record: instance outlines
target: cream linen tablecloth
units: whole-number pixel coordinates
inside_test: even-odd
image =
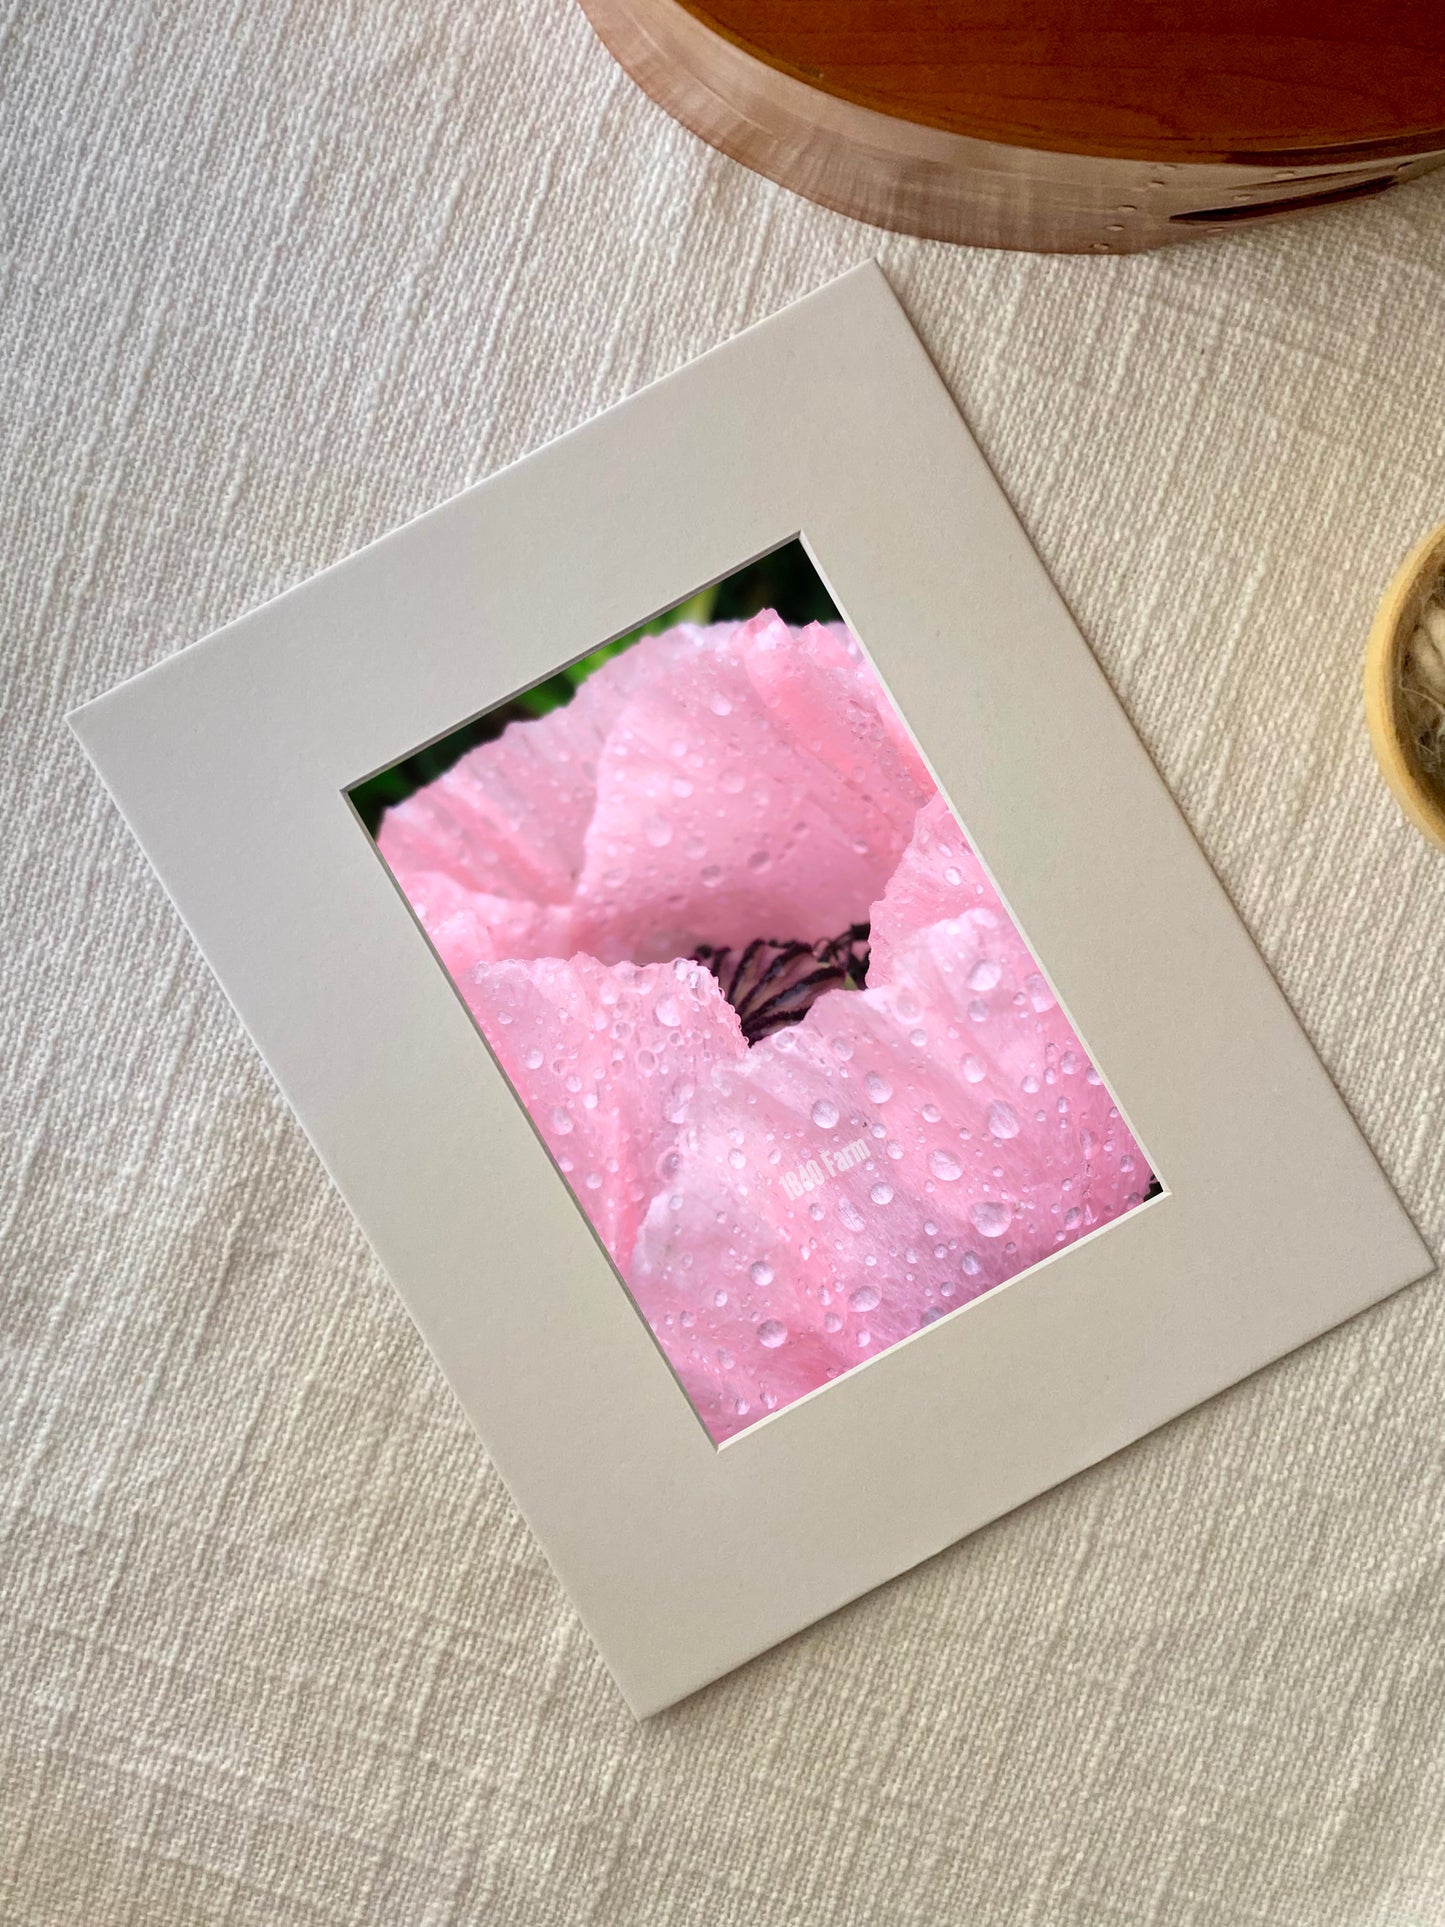
[[[0,438],[4,454],[4,1040],[0,1129],[0,1920],[8,1923],[442,1923],[882,1927],[1434,1927],[1445,1920],[1445,1316],[1434,1284],[1416,1288],[648,1725],[635,1726],[354,1226],[62,722],[64,711],[632,391],[876,250],[1219,873],[1428,1240],[1445,1238],[1445,863],[1403,825],[1371,767],[1356,684],[1367,621],[1398,555],[1445,507],[1445,178],[1301,222],[1131,260],[1018,258],[883,238],[754,179],[678,130],[616,71],[569,0],[22,4],[0,25]]]

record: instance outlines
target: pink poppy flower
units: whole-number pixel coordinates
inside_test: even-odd
[[[721,1442],[1139,1203],[1152,1181],[1148,1166],[857,643],[841,626],[792,630],[769,612],[743,624],[678,628],[644,640],[596,670],[566,707],[510,727],[384,816],[377,843],[714,1439]]]

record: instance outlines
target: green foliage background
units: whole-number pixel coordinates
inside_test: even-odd
[[[603,663],[645,637],[681,622],[744,620],[769,607],[791,624],[838,620],[837,608],[800,542],[796,539],[605,645],[570,666],[351,789],[350,796],[369,832],[374,836],[385,810],[446,771],[470,748],[496,738],[513,721],[538,717],[569,702],[582,682]]]

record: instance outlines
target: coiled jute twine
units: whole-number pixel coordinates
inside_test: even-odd
[[[1409,819],[1429,840],[1445,850],[1445,527],[1444,523],[1416,545],[1400,567],[1377,611],[1367,647],[1364,683],[1366,716],[1374,751],[1382,772]]]

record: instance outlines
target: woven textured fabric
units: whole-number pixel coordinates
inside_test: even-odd
[[[424,1923],[884,1927],[1437,1927],[1445,1918],[1445,1320],[1434,1284],[1415,1288],[648,1724],[634,1724],[354,1226],[62,722],[65,711],[876,251],[1204,846],[1428,1241],[1445,1237],[1445,863],[1406,828],[1372,769],[1356,684],[1370,611],[1405,546],[1445,512],[1445,177],[1371,203],[1133,260],[1011,258],[878,236],[755,179],[680,132],[616,71],[569,0],[254,0],[244,5],[31,0],[0,22],[0,640],[4,653],[4,1039],[0,1077],[0,1913],[3,1923]]]

